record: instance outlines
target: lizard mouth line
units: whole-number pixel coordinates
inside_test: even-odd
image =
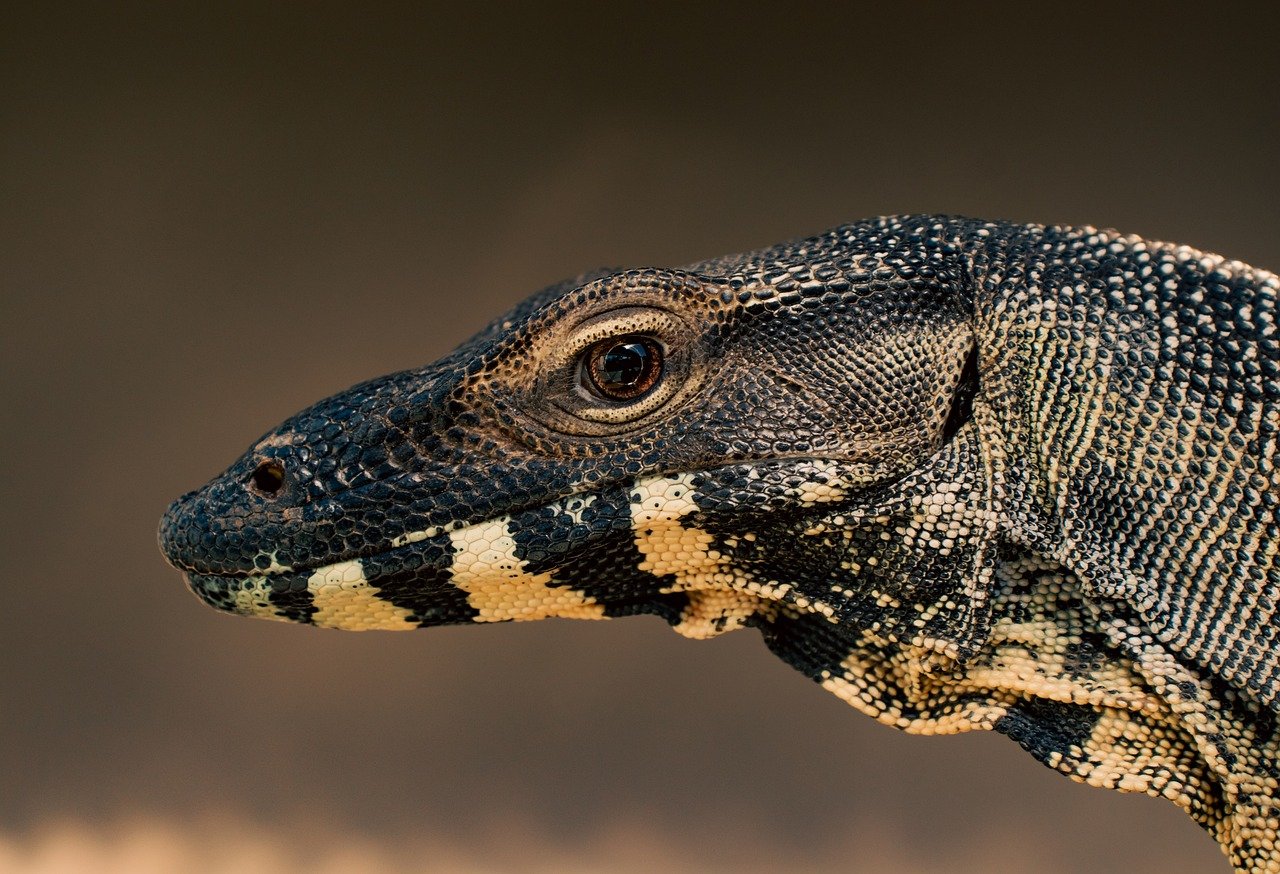
[[[386,598],[419,605],[436,598],[446,601],[461,592],[523,586],[561,588],[553,579],[556,569],[574,553],[625,532],[628,539],[663,519],[676,524],[705,510],[696,497],[698,476],[714,478],[716,471],[732,471],[741,480],[744,469],[771,464],[812,464],[812,469],[797,468],[794,500],[801,504],[819,504],[832,508],[849,502],[863,489],[888,482],[897,471],[891,465],[843,462],[807,456],[787,459],[773,458],[747,464],[720,465],[697,472],[651,477],[546,501],[483,520],[432,527],[395,536],[381,551],[353,555],[311,567],[288,567],[272,562],[257,572],[211,573],[196,569],[183,570],[188,585],[203,602],[227,612],[350,628],[346,616],[329,617],[324,605],[342,603],[367,609],[396,606]],[[403,627],[407,619],[420,620],[419,614],[409,611],[395,624],[374,627]],[[572,551],[549,550],[544,544],[572,542]]]
[[[518,519],[528,514],[548,511],[574,513],[573,504],[589,505],[600,494],[610,488],[621,488],[630,493],[647,484],[666,479],[675,474],[656,473],[638,480],[624,480],[616,484],[603,486],[598,482],[587,484],[589,489],[546,495],[514,505],[491,517],[472,521],[454,521],[406,532],[390,539],[384,548],[366,552],[355,552],[317,564],[304,563],[289,565],[278,563],[275,553],[261,552],[258,558],[268,560],[265,567],[248,570],[233,569],[215,570],[184,563],[176,566],[184,575],[229,580],[268,580],[320,573],[356,561],[376,561],[383,557],[392,557],[405,547],[419,542],[443,538],[446,543],[451,535],[460,536],[466,531],[491,525],[502,520]],[[908,472],[892,462],[859,462],[846,459],[807,455],[778,455],[766,458],[717,464],[678,472],[683,476],[713,475],[721,471],[765,466],[773,464],[811,464],[838,470],[840,481],[847,491],[891,484]]]

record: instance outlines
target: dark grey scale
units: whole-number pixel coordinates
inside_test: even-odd
[[[313,598],[308,588],[309,573],[282,573],[269,577],[270,586],[268,595],[269,601],[276,609],[277,615],[295,622],[310,624],[316,611]]]
[[[1093,677],[1108,664],[1123,661],[1122,657],[1110,644],[1105,635],[1095,631],[1087,630],[1077,633],[1079,638],[1064,646],[1061,654],[1067,675],[1073,679],[1079,680]]]
[[[675,584],[675,577],[655,575],[639,569],[644,557],[637,547],[631,515],[630,484],[626,480],[620,485],[595,492],[576,513],[581,522],[555,505],[512,516],[509,528],[525,573],[536,574],[551,573],[551,585],[577,590],[602,605],[606,616],[613,617],[642,614],[658,615],[671,624],[676,624],[690,601],[685,592],[661,593],[661,589]]]
[[[993,729],[1009,737],[1042,762],[1050,763],[1055,753],[1069,760],[1079,759],[1081,749],[1089,740],[1102,714],[1100,710],[1089,706],[1038,698],[1021,700],[1009,706],[1006,714],[997,720]]]
[[[467,593],[457,588],[450,579],[455,552],[448,535],[439,535],[361,559],[361,564],[366,581],[376,589],[377,598],[412,612],[407,621],[417,622],[420,627],[468,623],[473,621],[479,612],[469,604]]]
[[[861,633],[829,622],[825,617],[811,614],[783,615],[769,621],[756,617],[749,623],[758,627],[766,645],[772,652],[803,675],[816,682],[843,675],[842,662],[854,651],[860,648]]]

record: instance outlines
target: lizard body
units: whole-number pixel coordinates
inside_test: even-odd
[[[160,524],[163,551],[205,602],[228,611],[341,629],[407,629],[448,623],[657,614],[691,638],[756,626],[774,653],[863,712],[912,733],[1000,730],[1054,769],[1094,785],[1164,796],[1183,807],[1217,839],[1238,871],[1280,871],[1276,714],[1280,685],[1275,608],[1280,591],[1280,342],[1275,275],[1188,248],[1093,229],[992,223],[954,217],[910,216],[856,222],[810,238],[679,268],[597,272],[542,290],[437,363],[366,382],[288,418],[209,485],[176,501]]]

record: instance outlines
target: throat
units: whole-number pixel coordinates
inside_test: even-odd
[[[987,729],[1004,733],[1049,767],[1091,785],[1167,797],[1188,811],[1233,854],[1247,854],[1252,825],[1271,802],[1272,765],[1280,751],[1274,718],[1225,684],[1204,677],[1127,618],[1122,604],[1091,601],[1079,579],[1054,561],[1021,551],[1010,551],[998,557],[992,603],[995,617],[988,638],[974,656],[960,663],[931,663],[918,646],[886,639],[872,630],[843,628],[806,616],[782,615],[760,627],[773,652],[853,706],[884,723],[915,734],[945,734]]]

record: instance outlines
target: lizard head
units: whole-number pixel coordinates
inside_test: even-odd
[[[958,584],[946,567],[974,562],[938,542],[924,566],[918,550],[893,552],[915,520],[953,510],[926,471],[959,463],[945,452],[962,405],[971,331],[961,276],[941,247],[852,255],[827,242],[825,255],[788,271],[779,252],[725,259],[682,270],[643,270],[595,274],[544,289],[435,364],[365,382],[286,419],[208,485],[175,501],[160,524],[161,547],[201,600],[229,612],[349,629],[400,629],[459,622],[657,613],[687,635],[707,636],[786,611],[875,614],[891,635],[890,604],[922,601],[892,586],[934,587],[926,601]],[[922,634],[919,611],[902,619]]]
[[[1073,779],[1173,798],[1216,835],[1242,871],[1275,856],[1268,822],[1277,745],[1274,714],[1249,696],[1275,671],[1262,659],[1275,628],[1263,575],[1275,570],[1266,540],[1249,556],[1239,537],[1270,535],[1265,479],[1210,461],[1252,446],[1223,414],[1195,420],[1197,396],[1239,413],[1264,395],[1269,382],[1169,382],[1174,364],[1191,368],[1214,313],[1274,312],[1274,276],[1232,285],[1226,272],[1204,279],[1205,255],[1093,231],[903,216],[846,225],[818,237],[679,269],[595,273],[537,293],[437,363],[365,382],[288,418],[206,486],[175,501],[160,524],[161,548],[203,601],[230,612],[339,629],[405,629],[449,623],[656,613],[693,638],[754,625],[777,655],[846,701],[890,726],[927,734],[995,728]],[[1263,373],[1275,350],[1234,324],[1218,328],[1223,350],[1249,349]],[[1262,613],[1230,612],[1204,594],[1233,598],[1247,586]],[[1195,550],[1224,549],[1208,577],[1182,561]],[[1197,651],[1177,637],[1211,629],[1222,638]],[[1193,537],[1220,510],[1222,538]]]

